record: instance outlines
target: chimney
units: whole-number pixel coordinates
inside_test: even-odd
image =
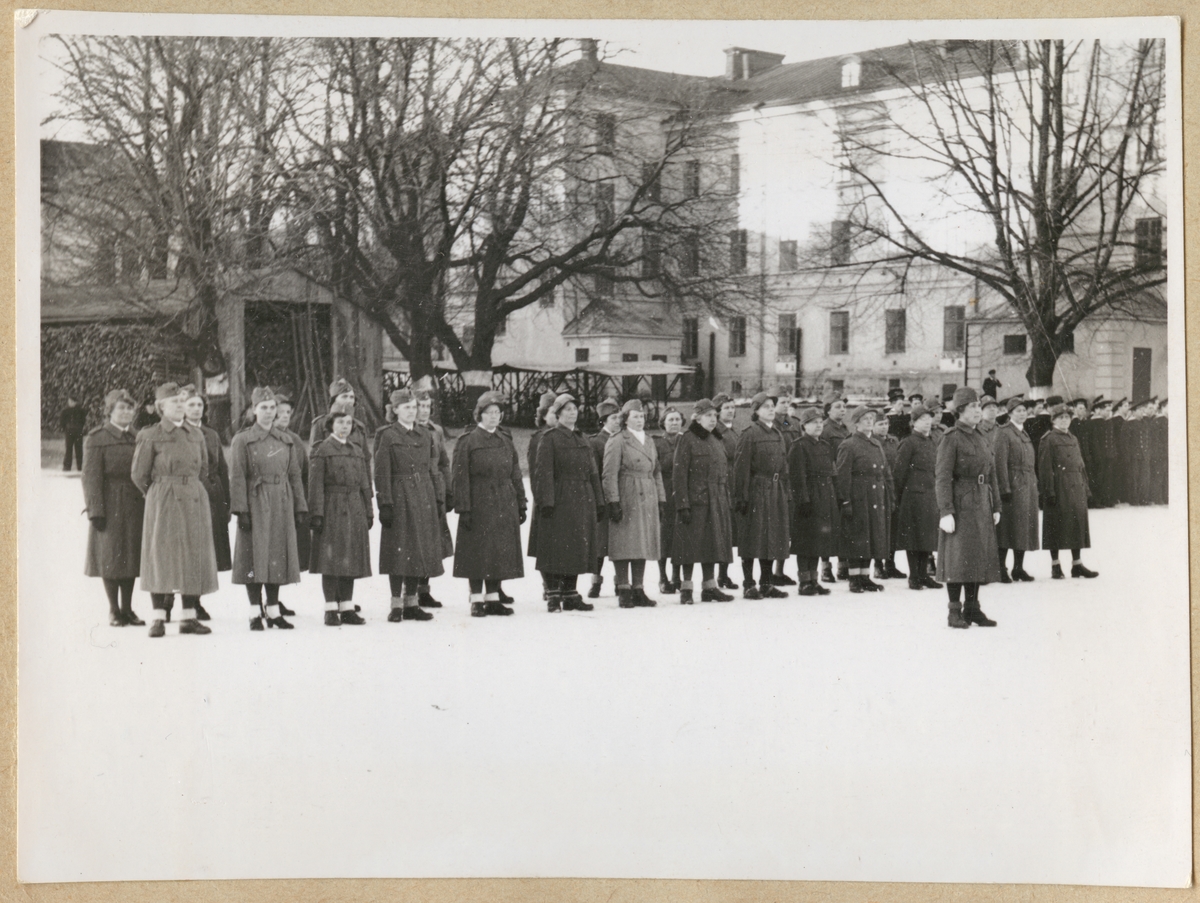
[[[586,38],[579,40],[579,47],[582,58],[586,61],[594,63],[598,61],[598,39]]]
[[[733,81],[751,78],[766,71],[781,65],[784,55],[738,47],[725,48],[726,60],[726,79]]]

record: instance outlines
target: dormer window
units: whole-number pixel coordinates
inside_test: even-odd
[[[860,83],[861,71],[861,62],[856,58],[850,58],[843,62],[841,70],[841,87],[844,89],[849,88],[858,87]]]

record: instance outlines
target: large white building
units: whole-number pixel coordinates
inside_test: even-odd
[[[692,161],[684,178],[734,188],[738,227],[730,233],[727,266],[744,274],[748,291],[737,312],[715,317],[682,304],[616,295],[598,303],[594,292],[568,288],[546,303],[513,314],[496,344],[493,362],[518,364],[662,360],[700,366],[704,375],[697,389],[744,395],[781,385],[818,398],[832,393],[877,396],[894,387],[942,395],[963,384],[978,386],[989,369],[995,369],[1008,394],[1025,391],[1031,346],[1023,325],[1005,300],[970,277],[929,263],[881,265],[878,254],[862,253],[848,223],[866,204],[863,173],[882,186],[924,235],[950,249],[971,249],[990,240],[990,224],[967,212],[929,165],[903,152],[903,136],[888,134],[888,122],[921,112],[903,108],[914,99],[887,77],[880,62],[912,53],[909,45],[786,65],[783,55],[730,47],[724,77],[700,79],[600,63],[609,76],[608,103],[620,103],[620,85],[643,107],[648,89],[668,90],[675,80],[702,82],[722,100],[731,137],[726,154]],[[1075,330],[1074,351],[1060,357],[1052,389],[1064,395],[1142,396],[1166,392],[1166,319],[1162,293],[1149,292],[1134,312],[1087,319]],[[1151,180],[1145,208],[1134,212],[1138,235],[1129,237],[1128,255],[1156,255],[1165,268],[1164,223]],[[625,140],[628,119],[622,119],[615,141]],[[881,154],[863,150],[868,145],[894,152]]]

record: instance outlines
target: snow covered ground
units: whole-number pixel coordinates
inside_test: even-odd
[[[1093,548],[1085,557],[1100,579],[1051,581],[1046,553],[1029,556],[1035,584],[984,587],[981,604],[999,627],[950,630],[944,592],[915,592],[892,580],[884,593],[852,595],[839,583],[831,596],[682,606],[669,596],[655,609],[618,610],[610,582],[594,613],[547,614],[536,571],[505,587],[518,600],[513,618],[470,619],[464,581],[439,577],[432,590],[446,605],[430,623],[387,624],[387,578],[360,580],[356,592],[367,626],[326,628],[318,577],[284,589],[283,600],[298,611],[293,632],[249,633],[246,596],[223,575],[221,593],[206,598],[213,635],[148,638],[145,628],[110,628],[101,582],[81,576],[86,530],[79,480],[44,470],[35,509],[22,511],[20,613],[20,878],[27,881],[244,877],[551,875],[1165,884],[1186,882],[1190,868],[1190,752],[1186,527],[1178,507],[1094,511]],[[134,608],[147,617],[150,599],[138,589]]]

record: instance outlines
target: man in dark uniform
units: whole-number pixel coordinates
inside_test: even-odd
[[[905,411],[905,399],[903,390],[899,388],[889,389],[888,396],[889,406],[886,418],[888,426],[888,434],[895,437],[898,443],[911,434],[911,415]]]
[[[78,470],[83,469],[83,440],[86,424],[87,410],[72,397],[68,397],[67,404],[60,414],[60,424],[66,442],[63,463],[63,472],[69,472],[72,468],[72,461],[73,457]]]
[[[1045,399],[1041,408],[1035,407],[1035,414],[1028,419],[1025,425],[1026,432],[1034,446],[1035,454],[1040,438],[1052,428],[1051,418],[1048,410],[1062,404],[1064,399],[1060,396],[1054,395]]]
[[[989,369],[987,378],[984,379],[982,385],[983,395],[997,398],[999,389],[1004,385],[996,378],[996,369]]]
[[[736,456],[737,444],[741,433],[733,427],[736,416],[736,405],[732,397],[723,392],[713,397],[712,402],[718,413],[718,421],[712,433],[721,442],[726,454],[728,468],[728,472],[732,473]],[[732,581],[728,573],[729,562],[718,562],[718,570],[717,585],[718,589],[738,589],[737,584]],[[737,548],[737,518],[731,518],[732,530],[732,547]]]
[[[1108,422],[1112,412],[1112,402],[1101,395],[1091,401],[1091,414],[1086,432],[1088,442],[1084,450],[1085,462],[1088,468],[1089,486],[1092,496],[1089,506],[1099,508],[1108,507],[1113,503],[1108,495],[1109,470],[1112,465],[1111,429]]]
[[[844,422],[847,409],[845,400],[841,398],[834,398],[824,405],[825,417],[820,435],[821,440],[830,445],[833,460],[836,461],[841,442],[850,436],[850,431]],[[821,561],[821,581],[826,582],[836,582],[829,558]],[[838,579],[849,580],[848,565],[843,555],[839,556]]]
[[[620,404],[614,398],[606,398],[597,405],[597,414],[601,427],[599,431],[588,438],[596,457],[598,473],[603,474],[604,451],[609,440],[620,431]],[[588,593],[588,598],[599,598],[602,586],[602,570],[604,559],[607,555],[609,521],[606,517],[599,524],[597,528],[599,543],[599,555]]]

